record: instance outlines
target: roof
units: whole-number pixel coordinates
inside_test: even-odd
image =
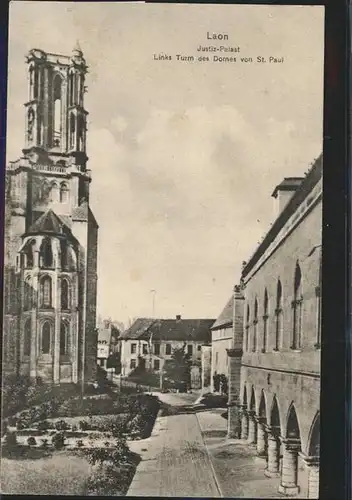
[[[277,218],[264,238],[242,270],[242,280],[246,276],[255,265],[278,234],[290,217],[313,189],[322,177],[323,159],[322,153],[317,160],[316,160],[307,174],[287,204]]]
[[[232,326],[233,322],[233,312],[234,298],[235,297],[231,296],[221,313],[211,328],[211,330],[215,330],[229,326]]]
[[[41,233],[60,235],[71,235],[71,231],[69,227],[65,223],[52,209],[50,209],[43,214],[31,225],[26,234],[43,234]]]
[[[279,190],[284,191],[294,191],[299,187],[302,182],[304,178],[305,177],[286,177],[280,184],[276,186],[272,194],[272,196],[276,198]]]
[[[98,331],[98,342],[106,341],[109,345],[110,344],[111,338],[111,328],[99,328]]]
[[[164,340],[169,341],[174,340],[179,341],[188,340],[208,342],[211,340],[211,327],[214,323],[214,319],[162,319],[138,318],[126,331],[121,334],[121,339],[126,340],[128,339],[149,340],[152,334],[152,340]]]
[[[91,219],[93,223],[98,227],[97,221],[96,220],[91,210],[87,201],[83,201],[79,206],[74,208],[72,212],[72,220],[78,221],[82,221],[86,222]]]

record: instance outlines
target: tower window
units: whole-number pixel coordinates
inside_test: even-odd
[[[66,183],[62,183],[60,186],[60,202],[63,203],[67,203],[68,201],[69,196],[69,191],[68,187]]]
[[[59,188],[56,182],[53,182],[50,189],[50,201],[55,203],[59,201]]]
[[[62,101],[61,97],[62,97],[61,93],[62,81],[60,75],[56,75],[54,80],[53,89],[54,111],[54,128],[53,147],[60,147],[61,143],[61,114],[62,108],[61,110]]]
[[[51,242],[49,238],[45,238],[42,243],[40,252],[41,256],[41,263],[42,267],[47,268],[51,268],[53,265],[53,257],[51,245]]]
[[[61,323],[60,330],[60,355],[66,355],[68,352],[68,327],[65,322],[62,321]]]
[[[25,324],[24,327],[24,336],[23,353],[25,356],[29,356],[30,355],[31,345],[31,321],[32,320],[28,319]]]
[[[40,301],[41,307],[45,308],[49,308],[52,307],[52,284],[51,279],[48,275],[41,280],[40,285]]]
[[[298,262],[295,269],[294,284],[294,299],[292,303],[293,313],[293,323],[292,338],[292,342],[291,349],[301,349],[301,341],[302,319],[302,301],[301,278],[301,271]]]
[[[32,308],[32,300],[33,294],[32,281],[30,277],[29,277],[25,280],[24,287],[24,310],[28,310]]]
[[[43,354],[48,354],[50,353],[51,335],[51,325],[49,321],[45,321],[42,326],[41,346],[41,350]]]
[[[61,308],[64,310],[68,310],[69,308],[69,284],[67,280],[65,279],[63,279],[61,283]]]
[[[75,117],[73,113],[71,113],[70,116],[70,147],[72,150],[75,146],[75,134],[76,128]]]
[[[277,284],[276,303],[276,307],[275,314],[276,318],[275,333],[275,342],[274,351],[278,351],[280,347],[281,336],[283,315],[282,306],[282,287],[280,279],[279,279]]]
[[[26,267],[30,269],[33,268],[34,263],[33,254],[33,242],[30,242],[27,246],[25,253],[26,257]]]

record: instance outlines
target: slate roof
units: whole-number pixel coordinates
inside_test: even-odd
[[[144,340],[149,340],[152,333],[152,340],[178,341],[189,340],[210,342],[211,338],[211,327],[214,323],[214,319],[162,319],[138,318],[126,331],[122,333],[120,338],[123,340],[133,339]]]
[[[242,278],[244,279],[269,246],[274,240],[284,225],[290,217],[297,209],[316,185],[322,177],[323,163],[323,156],[322,153],[314,163],[292,197],[277,218],[264,238],[242,270]]]
[[[87,201],[83,201],[79,206],[74,208],[72,212],[72,219],[76,221],[83,221],[87,222],[88,220],[92,220],[94,224],[98,227],[98,225],[96,220],[91,210]]]
[[[110,344],[111,340],[111,328],[99,328],[98,331],[98,342],[102,342],[103,341],[107,342],[107,344]]]
[[[68,225],[66,225],[62,219],[51,209],[40,216],[30,227],[26,233],[27,235],[34,234],[39,234],[46,233],[44,234],[67,235],[71,235],[71,231]]]
[[[232,295],[231,297],[227,303],[219,316],[211,328],[211,330],[216,330],[232,326],[233,322],[233,312],[234,298]]]

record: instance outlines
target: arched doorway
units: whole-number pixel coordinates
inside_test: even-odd
[[[262,389],[261,393],[259,407],[258,423],[257,432],[257,453],[259,457],[267,459],[267,433],[266,426],[267,422],[266,411],[266,404],[264,392]]]
[[[269,477],[276,477],[280,476],[281,460],[281,445],[280,441],[281,427],[280,415],[278,403],[276,396],[274,396],[270,412],[268,432],[267,439],[267,456],[268,458],[267,467],[265,471],[265,475]]]
[[[249,427],[248,413],[247,408],[248,410],[247,391],[246,384],[244,384],[243,397],[242,402],[242,406],[241,427],[241,439],[247,440],[248,438],[248,425]]]
[[[249,415],[248,437],[248,444],[252,446],[256,446],[257,442],[257,431],[256,410],[256,403],[254,387],[252,387],[249,408],[249,412],[248,417]]]
[[[279,488],[279,492],[287,495],[294,495],[299,493],[298,480],[298,454],[301,449],[301,440],[299,424],[294,404],[292,403],[289,409],[287,418],[285,439],[283,441],[283,452],[282,467],[281,482]]]

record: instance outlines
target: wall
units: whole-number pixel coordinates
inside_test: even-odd
[[[212,331],[212,352],[211,357],[212,361],[211,368],[211,390],[214,390],[213,381],[213,377],[216,373],[219,374],[225,374],[228,378],[228,370],[229,372],[227,349],[232,348],[233,344],[233,337],[232,326],[224,329]]]
[[[274,395],[278,401],[282,436],[286,435],[287,418],[292,404],[295,408],[299,425],[302,452],[308,454],[310,431],[320,406],[320,347],[317,343],[317,305],[316,288],[319,284],[320,247],[313,251],[313,247],[321,244],[321,229],[322,225],[321,202],[318,202],[306,216],[256,272],[251,272],[245,278],[245,319],[248,303],[250,307],[249,332],[249,348],[246,352],[246,338],[243,343],[244,351],[241,372],[241,402],[249,406],[252,390],[255,397],[256,411],[258,415],[260,400],[264,397],[267,420],[269,422]],[[293,286],[295,269],[297,260],[301,268],[303,301],[302,314],[302,343],[300,348],[292,349],[293,310],[292,303],[294,296]],[[276,316],[275,315],[277,282],[279,278],[282,285],[282,330],[280,335],[279,350],[275,351]],[[269,298],[268,319],[268,339],[266,352],[262,352],[263,344],[263,299],[266,286]],[[252,337],[254,329],[253,314],[255,297],[258,301],[258,323],[257,327],[258,337],[256,352],[252,352]],[[303,470],[298,473],[302,478],[305,474]]]

